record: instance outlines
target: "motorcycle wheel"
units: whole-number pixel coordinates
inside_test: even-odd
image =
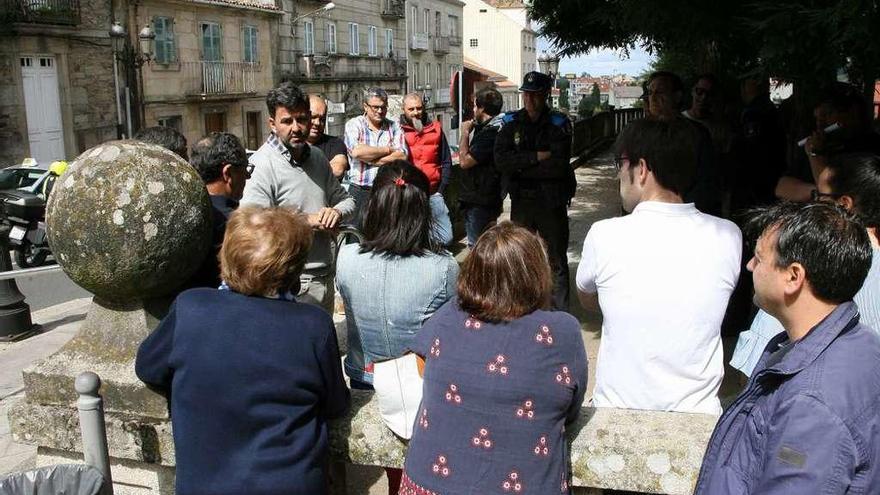
[[[28,268],[42,266],[45,262],[49,252],[43,248],[36,247],[31,243],[25,240],[19,248],[15,251],[16,261],[20,269],[21,268]]]

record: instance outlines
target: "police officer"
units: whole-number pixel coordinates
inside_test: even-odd
[[[528,72],[520,89],[525,107],[505,115],[502,128],[497,137],[494,150],[496,167],[504,176],[511,199],[511,220],[538,233],[546,241],[550,263],[554,272],[553,309],[567,310],[569,302],[569,277],[567,251],[569,239],[568,206],[575,192],[576,182],[570,163],[572,137],[570,120],[563,114],[551,110],[547,103],[552,81],[548,75],[537,72]]]

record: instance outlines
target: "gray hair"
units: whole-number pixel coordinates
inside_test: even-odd
[[[377,87],[372,87],[365,90],[363,95],[364,101],[368,100],[374,97],[380,98],[382,101],[387,103],[388,99],[388,94],[384,89]]]

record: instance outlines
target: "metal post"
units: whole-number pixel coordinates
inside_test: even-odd
[[[25,302],[25,296],[20,292],[14,279],[0,280],[0,341],[9,341],[16,340],[33,331],[37,328],[32,322],[29,305]],[[10,226],[4,222],[0,222],[0,271],[6,272],[12,269],[12,263],[8,241]],[[3,205],[0,205],[1,210]]]
[[[118,62],[116,49],[113,52],[113,59],[114,81],[116,101],[117,113],[117,138],[120,138],[123,125],[122,106],[120,93],[118,71]]]
[[[131,139],[133,135],[132,132],[131,104],[131,94],[130,89],[127,85],[125,88],[125,96],[127,112],[127,129],[128,133],[126,137],[127,139]]]
[[[98,392],[101,384],[100,378],[94,372],[82,372],[75,378],[75,389],[79,396],[77,403],[82,439],[82,443],[85,463],[94,467],[100,471],[104,478],[104,495],[112,495],[113,491],[102,399]]]

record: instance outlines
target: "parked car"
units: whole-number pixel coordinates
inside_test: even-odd
[[[0,206],[2,206],[2,221],[9,226],[9,247],[15,251],[16,262],[21,269],[44,264],[50,252],[47,239],[45,221],[46,199],[43,195],[43,187],[50,174],[49,170],[38,165],[36,166],[15,166],[0,170]]]

